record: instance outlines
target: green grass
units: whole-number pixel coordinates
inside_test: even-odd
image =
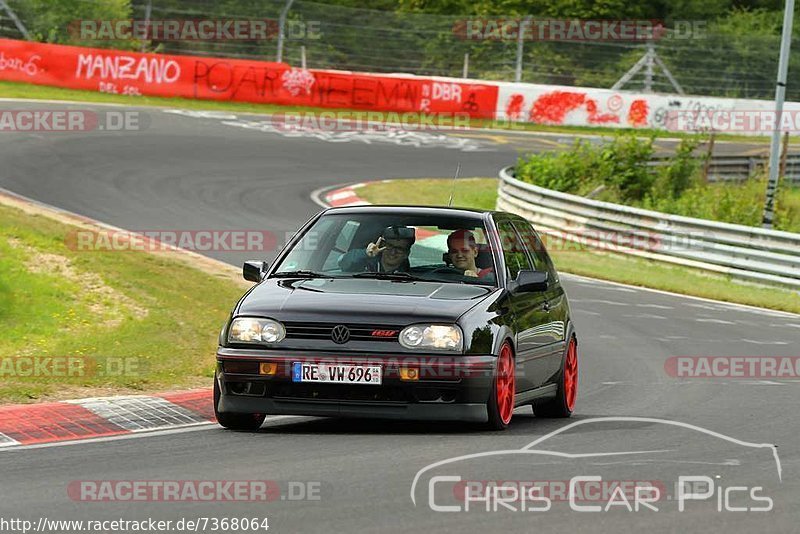
[[[741,183],[716,182],[707,184],[700,183],[684,192],[676,199],[666,199],[650,200],[641,206],[645,208],[678,215],[752,226],[761,226],[767,183],[765,176],[758,179],[751,179]],[[781,182],[776,199],[776,210],[774,224],[774,229],[791,232],[800,232],[800,187],[791,187]]]
[[[800,313],[800,293],[793,291],[747,284],[732,280],[728,277],[699,270],[609,252],[578,248],[575,244],[562,242],[556,239],[548,239],[546,245],[557,267],[560,271],[644,287],[791,312]],[[357,190],[358,196],[372,203],[384,204],[447,205],[452,179],[411,179],[371,183]],[[489,178],[459,179],[453,206],[487,209],[494,209],[497,196],[497,180]]]
[[[39,85],[4,81],[0,81],[0,98],[20,98],[120,104],[134,106],[149,106],[245,113],[306,112],[332,111],[332,108],[324,108],[300,106],[283,106],[268,104],[175,98],[107,94],[94,91],[68,89]],[[693,136],[680,132],[666,132],[661,130],[624,128],[614,129],[602,127],[548,125],[479,119],[471,119],[469,123],[469,128],[479,129],[484,128],[519,131],[592,135],[609,135],[614,132],[633,132],[641,136],[654,136],[660,138],[680,138]],[[723,134],[717,136],[717,140],[743,141],[768,143],[769,139],[765,136],[743,136]],[[358,113],[359,110],[340,109],[339,111]],[[419,114],[409,114],[409,121],[414,116]]]
[[[99,393],[142,392],[210,384],[214,366],[218,332],[243,289],[234,281],[200,271],[180,261],[140,252],[86,252],[70,250],[65,244],[65,236],[72,227],[41,216],[28,215],[14,208],[0,205],[0,372],[0,403],[33,401],[53,398],[76,397]],[[71,373],[55,371],[58,376],[19,376],[19,357],[42,360],[48,357],[83,359],[84,376],[63,376]],[[124,372],[117,369],[122,361],[128,366]]]
[[[357,195],[374,204],[396,205],[401,204],[434,205],[447,205],[452,190],[453,194],[453,206],[490,210],[495,210],[497,191],[497,180],[484,178],[463,178],[457,180],[453,190],[453,179],[419,179],[397,180],[371,183],[364,187],[357,190]]]

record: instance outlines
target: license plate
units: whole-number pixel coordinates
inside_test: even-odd
[[[292,382],[338,383],[349,384],[363,384],[380,385],[382,381],[382,367],[377,365],[358,365],[314,363],[293,362]]]

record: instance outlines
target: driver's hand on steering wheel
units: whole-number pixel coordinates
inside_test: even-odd
[[[476,271],[472,270],[465,270],[464,272],[464,276],[474,277],[476,278],[478,277],[478,273]]]

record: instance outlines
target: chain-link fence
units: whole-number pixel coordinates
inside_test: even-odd
[[[22,39],[27,37],[24,31],[20,29],[19,25],[21,21],[12,19],[17,14],[2,0],[0,0],[0,38]]]
[[[159,52],[273,60],[278,56],[278,39],[205,41],[93,41],[81,40],[68,30],[71,21],[82,19],[194,20],[201,19],[232,20],[279,19],[288,2],[282,60],[291,64],[316,68],[461,77],[466,73],[469,78],[576,86],[611,87],[639,62],[642,66],[623,88],[673,93],[680,87],[687,94],[769,99],[773,96],[780,36],[747,35],[734,31],[670,31],[652,43],[651,56],[655,61],[640,61],[647,56],[648,45],[643,41],[601,40],[562,40],[466,39],[463,31],[467,16],[459,17],[347,8],[301,0],[219,0],[6,0],[35,38],[44,41]],[[21,38],[19,32],[0,8],[0,36]],[[800,72],[800,41],[796,40],[789,74]],[[800,87],[789,83],[787,98],[800,101]]]
[[[1,9],[0,12],[0,38],[23,38],[19,31],[15,28],[13,23],[5,14]]]

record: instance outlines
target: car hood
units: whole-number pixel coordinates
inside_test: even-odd
[[[236,314],[272,317],[282,321],[334,322],[361,322],[387,324],[407,324],[415,322],[436,321],[454,322],[463,314],[498,289],[493,287],[451,283],[425,282],[404,282],[368,279],[320,279],[302,280],[268,279],[252,289],[240,302]]]

